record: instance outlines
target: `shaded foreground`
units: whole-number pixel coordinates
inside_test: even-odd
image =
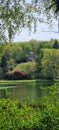
[[[36,100],[37,101],[30,103],[32,104],[28,103],[28,100],[21,100],[23,101],[16,100],[4,99],[0,99],[0,130],[59,130],[59,97],[58,99],[59,93],[59,89],[58,91],[56,87],[54,87],[52,91],[51,89],[52,92],[49,97],[47,97],[43,100],[42,101]]]

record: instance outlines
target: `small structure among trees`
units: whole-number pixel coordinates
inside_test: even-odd
[[[33,61],[34,59],[34,54],[31,50],[31,52],[29,52],[28,56],[27,61]]]

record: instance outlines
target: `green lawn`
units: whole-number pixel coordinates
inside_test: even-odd
[[[53,83],[51,82],[59,84],[59,80],[53,80],[55,81],[50,80],[40,79],[35,79],[37,80],[34,79],[32,80],[0,80],[0,85],[3,84],[12,84],[25,83],[29,83],[30,82],[35,83],[35,82],[47,84],[45,83]]]

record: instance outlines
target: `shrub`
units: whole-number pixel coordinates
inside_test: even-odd
[[[6,73],[5,75],[5,79],[11,80],[15,80],[24,79],[26,78],[26,75],[24,71],[20,70],[15,70],[17,71]]]
[[[38,107],[37,105],[37,101],[34,107],[33,104],[31,106],[30,104],[25,102],[24,100],[19,100],[21,101],[17,100],[4,99],[0,99],[0,130],[59,130],[59,97],[58,99],[59,95],[59,88],[58,90],[55,86],[52,91],[52,92],[49,97],[48,97],[42,101],[39,101],[38,104],[39,102],[38,106],[39,105]],[[45,109],[41,109],[41,107],[40,102],[42,103],[42,105],[46,104],[44,108]]]
[[[13,79],[13,73],[7,72],[4,77],[4,79],[11,80]]]
[[[27,75],[23,78],[32,79],[36,78],[35,77],[36,67],[36,62],[34,60],[33,62],[29,62],[18,64],[13,70],[14,72],[19,70],[23,70],[26,74]]]
[[[16,80],[20,79],[24,79],[26,76],[25,72],[21,70],[16,70],[18,71],[14,71],[13,75],[13,79],[17,79]]]

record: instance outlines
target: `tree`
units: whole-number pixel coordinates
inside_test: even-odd
[[[43,22],[43,18],[44,20],[42,13],[45,14],[46,14],[46,15],[48,19],[49,22],[49,18],[50,20],[52,15],[55,11],[56,15],[59,11],[59,0],[48,0],[50,1],[46,0],[31,0],[27,2],[27,0],[0,0],[0,43],[3,43],[5,41],[6,43],[6,40],[12,42],[10,41],[14,38],[13,37],[17,32],[18,31],[20,30],[20,32],[23,27],[27,27],[30,30],[32,26],[32,23],[34,23],[34,29],[36,32],[36,25],[37,21],[42,22]]]
[[[3,1],[5,0],[0,0],[0,43],[4,42],[2,41],[7,41],[5,40],[12,42],[10,41],[14,38],[13,37],[17,32],[18,31],[20,30],[20,32],[23,27],[27,27],[29,30],[31,27],[32,22],[36,23],[35,22],[34,11],[33,13],[34,9],[33,7],[32,9],[32,4],[31,4],[27,2],[25,1],[27,0],[7,0]]]
[[[21,47],[22,46],[20,46],[17,44],[15,44],[13,48],[13,56],[12,56],[15,61],[15,63],[20,63],[22,61],[23,57],[23,51]]]
[[[59,12],[59,0],[50,0],[50,4],[47,9],[49,9],[53,8],[53,10],[56,14],[57,13]],[[46,3],[48,2],[47,0]]]
[[[10,40],[11,40],[13,36],[17,31],[19,28],[19,27],[24,26],[24,22],[25,8],[23,8],[24,6],[24,0],[23,1],[21,0],[9,0],[3,1],[5,0],[0,0],[0,33],[1,37],[0,38],[0,42],[6,39],[5,32],[6,34],[6,30],[7,31],[9,39]]]
[[[35,59],[36,63],[36,76],[37,78],[41,78],[41,71],[42,67],[41,63],[43,55],[43,50],[40,45],[37,50]]]
[[[54,13],[58,13],[59,11],[59,0],[48,0],[50,1],[46,0],[45,1],[43,0],[33,0],[35,1],[32,0],[32,3],[36,5],[37,7],[41,7],[42,8],[46,10],[44,11],[48,10],[47,11],[52,9]],[[50,11],[50,13],[51,13],[51,12]]]
[[[56,39],[53,45],[53,48],[58,49],[59,47],[58,41]]]
[[[42,63],[40,64],[42,64],[42,68],[41,73],[43,77],[43,78],[54,79],[58,78],[59,76],[59,48],[58,50],[54,49],[45,49],[44,51],[44,55],[42,59]]]
[[[37,12],[39,12],[41,10],[41,15],[43,16],[44,23],[49,24],[50,27],[52,27],[54,23],[55,20],[58,20],[58,32],[59,32],[59,18],[58,17],[59,16],[59,0],[49,0],[49,1],[48,0],[32,0],[32,4],[33,4],[33,6],[36,6],[35,12],[36,12],[37,15]],[[53,32],[57,33],[54,30]],[[36,12],[36,9],[37,9],[37,12]],[[38,18],[40,22],[40,19]],[[42,14],[43,14],[43,15]],[[39,17],[39,16],[38,17]]]
[[[12,58],[12,53],[13,53],[11,49],[11,47],[7,47],[7,48],[3,54],[1,60],[1,68],[3,69],[4,75],[8,70],[9,62]]]

